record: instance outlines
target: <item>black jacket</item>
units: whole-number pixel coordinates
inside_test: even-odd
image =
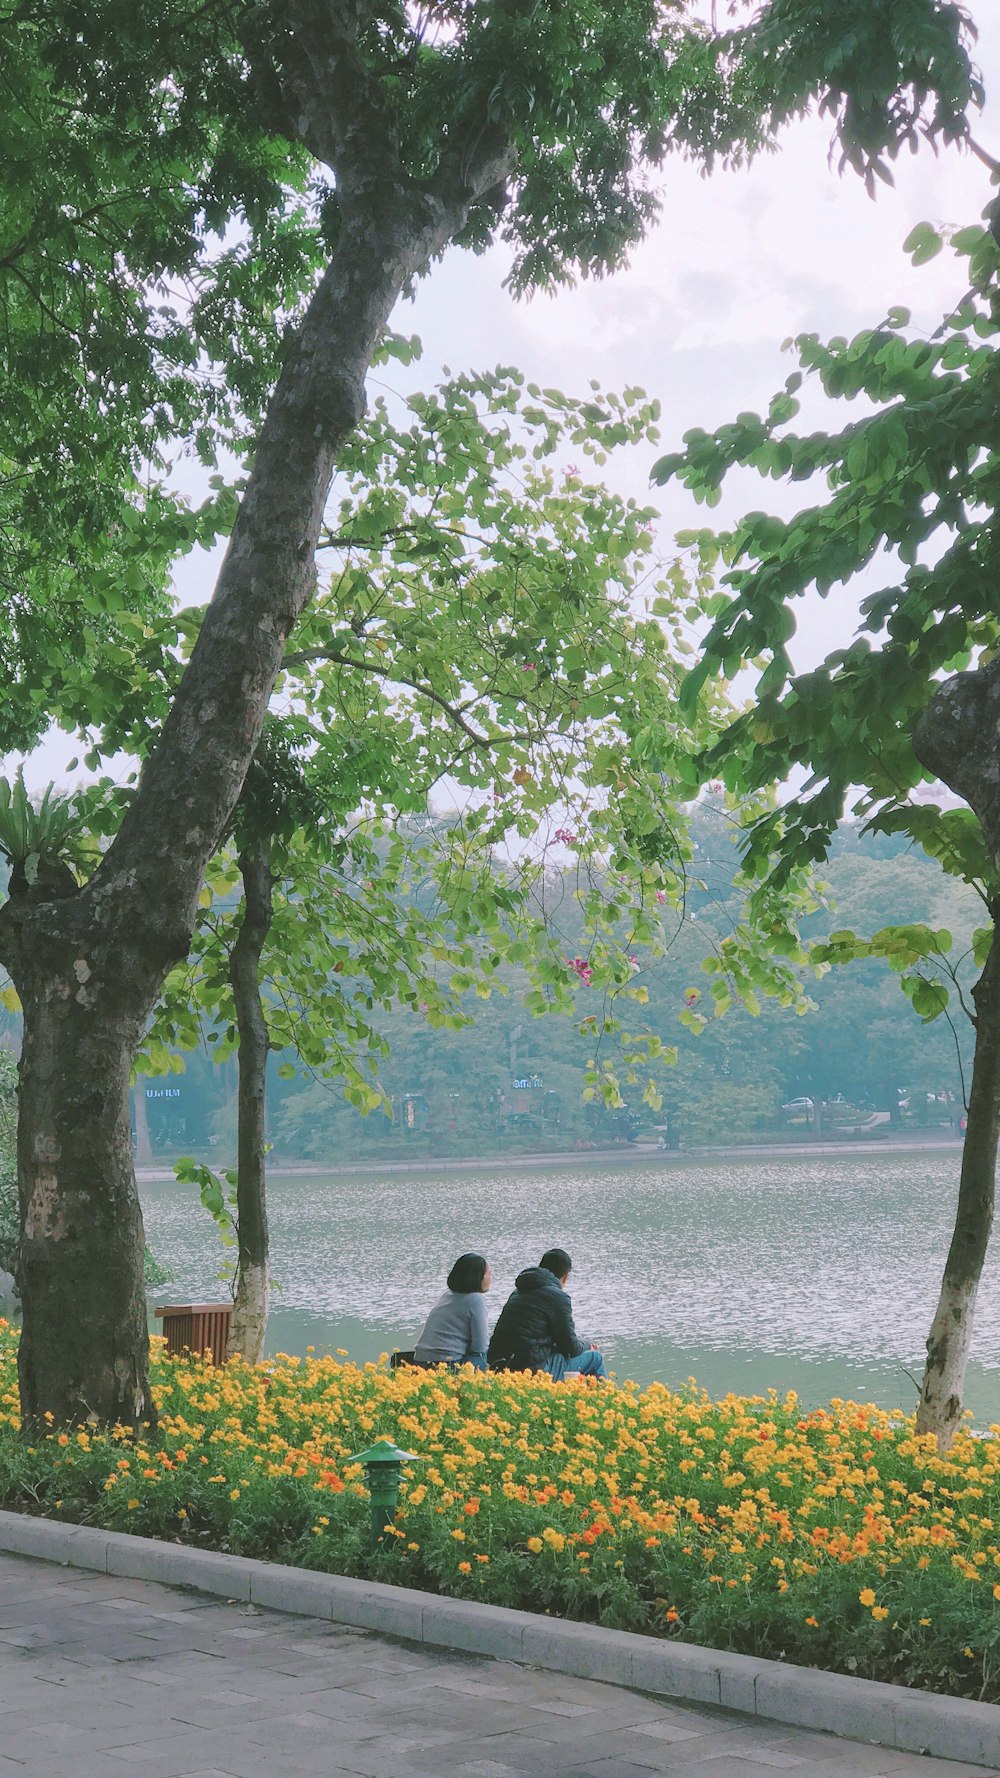
[[[489,1344],[488,1361],[490,1368],[501,1370],[546,1370],[557,1352],[569,1360],[587,1350],[587,1344],[577,1336],[573,1320],[571,1300],[553,1273],[540,1267],[531,1267],[519,1274],[515,1282],[515,1290],[500,1313]]]

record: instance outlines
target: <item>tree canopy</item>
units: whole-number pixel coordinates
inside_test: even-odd
[[[825,475],[829,496],[786,521],[755,511],[728,535],[695,534],[688,540],[700,561],[724,566],[715,618],[684,695],[695,698],[706,679],[731,677],[750,661],[759,669],[755,702],[710,750],[703,769],[719,772],[736,791],[784,779],[795,766],[811,774],[790,799],[753,826],[748,843],[749,867],[770,876],[775,850],[781,854],[780,872],[825,855],[847,800],[876,830],[905,834],[979,894],[986,918],[971,940],[981,974],[967,1003],[958,982],[940,971],[954,944],[949,929],[896,921],[867,936],[835,930],[820,953],[834,963],[877,954],[888,959],[922,1019],[934,1020],[954,996],[974,1022],[976,1038],[956,1225],[928,1350],[919,1421],[947,1443],[958,1423],[975,1298],[992,1222],[1000,1115],[1000,978],[996,936],[1000,897],[1000,807],[996,717],[1000,631],[996,516],[1000,483],[1000,435],[996,397],[1000,316],[1000,249],[990,228],[970,227],[953,234],[952,246],[967,263],[968,288],[929,340],[910,333],[908,311],[896,310],[852,341],[805,336],[795,343],[800,364],[763,418],[748,414],[711,436],[699,431],[656,467],[657,480],[680,476],[702,499],[715,500],[724,476],[737,464],[792,481]],[[810,672],[795,672],[789,648],[796,624],[790,605],[812,587],[825,596],[887,556],[887,583],[863,594],[856,637]],[[875,410],[837,433],[796,434],[792,429],[803,371],[812,372],[833,398],[867,397]],[[910,795],[920,781],[939,776],[962,800],[959,806],[929,804]],[[942,247],[942,234],[922,224],[906,243],[918,263]]]

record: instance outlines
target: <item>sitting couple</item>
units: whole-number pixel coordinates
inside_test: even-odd
[[[568,1376],[608,1377],[601,1354],[593,1345],[577,1337],[566,1287],[573,1267],[569,1254],[556,1247],[544,1253],[538,1265],[518,1274],[514,1291],[504,1305],[490,1339],[484,1298],[492,1283],[491,1267],[481,1255],[463,1254],[448,1275],[446,1292],[432,1310],[413,1352],[417,1365],[470,1363],[480,1369],[546,1372],[558,1381]]]

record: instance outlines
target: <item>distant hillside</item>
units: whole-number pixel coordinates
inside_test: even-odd
[[[859,963],[808,985],[818,1010],[801,1018],[767,1003],[756,1019],[736,1007],[695,1038],[677,1022],[687,990],[705,985],[699,966],[714,933],[725,929],[735,856],[731,831],[708,811],[697,822],[697,867],[705,887],[691,889],[688,920],[667,958],[642,970],[651,997],[642,1019],[679,1051],[678,1063],[662,1079],[663,1111],[655,1116],[638,1102],[617,1114],[584,1105],[580,1094],[591,1045],[567,1019],[529,1017],[521,1005],[525,982],[512,970],[506,978],[510,993],[470,1004],[473,1023],[462,1031],[434,1031],[415,1013],[401,1010],[383,1020],[393,1052],[380,1077],[393,1102],[393,1121],[378,1112],[365,1118],[343,1101],[335,1084],[301,1074],[287,1081],[272,1073],[269,1127],[276,1160],[326,1161],[455,1153],[523,1152],[645,1137],[695,1146],[712,1141],[798,1137],[809,1129],[780,1108],[797,1098],[843,1101],[917,1123],[957,1120],[962,1088],[959,1055],[968,1063],[971,1035],[962,1018],[922,1026],[886,965]],[[898,921],[921,921],[953,931],[958,959],[979,919],[977,898],[898,837],[870,836],[847,824],[839,832],[825,877],[827,904],[806,923],[811,938],[845,925],[865,933]],[[230,1155],[234,1138],[235,1069],[197,1053],[187,1057],[185,1073],[140,1084],[153,1154],[195,1150],[217,1160]],[[574,954],[576,906],[567,892],[558,911],[568,956]]]

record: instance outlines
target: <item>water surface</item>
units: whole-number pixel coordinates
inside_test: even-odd
[[[657,1378],[674,1385],[692,1376],[713,1392],[796,1388],[808,1403],[842,1395],[909,1407],[950,1235],[960,1157],[957,1149],[873,1154],[592,1161],[553,1168],[274,1177],[269,1185],[273,1270],[279,1284],[270,1325],[270,1350],[348,1349],[354,1359],[367,1360],[396,1345],[410,1347],[454,1257],[464,1249],[484,1252],[494,1267],[489,1316],[494,1320],[518,1270],[556,1243],[574,1255],[572,1294],[578,1330],[601,1345],[618,1374],[645,1383]],[[176,1276],[159,1300],[218,1299],[222,1247],[191,1190],[169,1181],[143,1184],[149,1245]],[[967,1399],[979,1422],[1000,1420],[1000,1262],[994,1257],[983,1281]]]

